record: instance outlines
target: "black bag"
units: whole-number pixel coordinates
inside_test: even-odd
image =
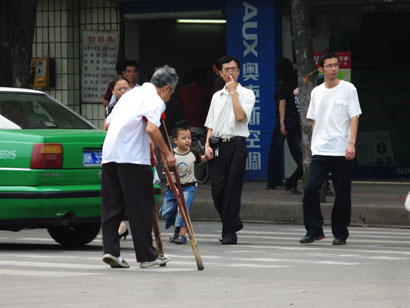
[[[211,136],[210,138],[209,136],[209,143],[210,147],[214,150],[217,149],[220,141],[220,139],[216,137]]]

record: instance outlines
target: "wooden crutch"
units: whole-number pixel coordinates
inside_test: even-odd
[[[174,181],[170,173],[165,156],[161,151],[160,155],[162,164],[166,175],[167,182],[173,193],[177,202],[178,207],[180,210],[183,219],[186,226],[191,245],[193,252],[197,265],[198,270],[203,270],[204,268],[201,258],[196,240],[193,229],[191,221],[187,208],[178,172],[176,166],[174,169],[174,175],[177,186],[175,186]],[[172,150],[169,137],[166,128],[165,122],[162,121],[166,139],[167,139],[170,150]]]
[[[160,231],[158,217],[158,212],[156,204],[155,196],[155,192],[153,188],[152,198],[153,196],[153,217],[152,226],[155,239],[156,245],[157,250],[160,256],[164,256],[164,252]],[[152,144],[150,144],[150,155],[154,155]],[[166,263],[159,265],[162,266],[166,266]]]

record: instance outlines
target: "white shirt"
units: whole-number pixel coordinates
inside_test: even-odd
[[[106,122],[110,124],[103,146],[102,163],[114,162],[121,163],[129,163],[145,165],[150,165],[150,138],[146,131],[147,122],[142,118],[145,117],[159,128],[161,115],[165,110],[165,103],[157,93],[155,86],[150,83],[145,83],[140,87],[136,87],[124,94],[122,96],[109,116]]]
[[[108,105],[108,107],[109,107],[116,104],[117,100],[114,94],[112,94],[110,101]],[[141,85],[137,84],[132,88],[130,89],[133,89],[135,87],[141,87],[139,86]]]
[[[232,101],[232,97],[224,87],[223,89],[218,91],[213,95],[210,107],[205,124],[204,126],[213,130],[213,136],[224,138],[237,136],[248,137],[249,133],[248,125],[255,102],[255,96],[252,90],[244,88],[239,83],[236,90],[238,94],[239,101],[246,115],[246,119],[242,121],[236,121],[233,109]]]
[[[315,120],[315,124],[313,132],[311,145],[312,155],[345,156],[350,136],[350,131],[351,117],[358,116],[362,113],[360,106],[356,89],[354,85],[344,80],[340,80],[339,84],[335,87],[328,89],[324,83],[313,89],[311,93],[311,99],[306,118]]]

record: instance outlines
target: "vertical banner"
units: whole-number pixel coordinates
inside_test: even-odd
[[[117,75],[115,67],[119,48],[119,40],[120,36],[118,31],[82,31],[82,79],[81,98],[82,102],[101,103],[108,85]]]
[[[280,38],[275,37],[275,30],[278,23],[275,17],[275,4],[279,1],[251,0],[244,1],[232,0],[227,0],[227,54],[237,56],[241,63],[239,81],[241,85],[254,91],[256,98],[255,106],[249,123],[250,135],[247,140],[248,157],[246,167],[246,180],[259,180],[266,179],[267,163],[271,136],[275,122],[274,94],[275,76],[276,49],[276,44],[280,44]]]

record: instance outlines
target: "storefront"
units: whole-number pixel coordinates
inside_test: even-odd
[[[224,54],[236,55],[241,61],[240,83],[255,91],[257,99],[250,123],[251,134],[248,141],[247,179],[265,180],[270,138],[274,123],[275,61],[282,56],[289,58],[295,63],[290,18],[290,8],[287,1],[241,0],[199,0],[195,1],[179,0],[160,1],[152,0],[90,1],[40,0],[39,5],[35,40],[33,44],[33,58],[54,58],[56,65],[56,86],[45,90],[85,116],[98,126],[102,127],[103,109],[99,101],[92,102],[84,98],[84,49],[83,34],[87,31],[111,31],[119,34],[118,55],[137,60],[140,64],[140,83],[149,80],[154,68],[163,64],[168,64],[176,68],[180,76],[181,86],[184,74],[194,65],[202,67],[207,73],[206,85],[210,85],[214,77],[211,67],[214,60]],[[363,112],[360,122],[357,146],[357,167],[355,171],[355,178],[410,177],[410,144],[408,134],[410,119],[409,62],[406,56],[410,26],[410,5],[404,0],[400,5],[394,2],[370,1],[317,1],[311,0],[311,16],[314,51],[321,51],[326,49],[351,52],[351,80],[357,87]],[[177,93],[168,106],[169,121],[178,120],[181,114],[177,107]],[[179,18],[223,20],[227,23],[178,23]],[[291,174],[294,163],[285,148],[285,176]]]

